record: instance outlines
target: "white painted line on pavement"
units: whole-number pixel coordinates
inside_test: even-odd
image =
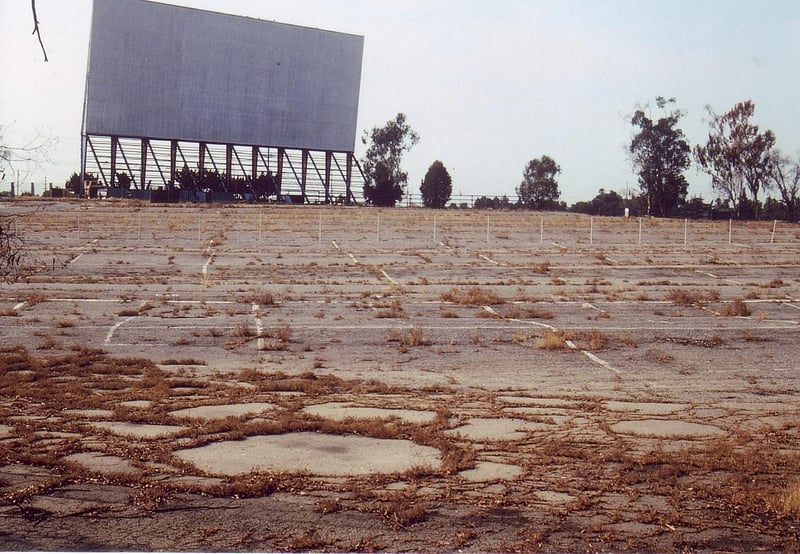
[[[385,270],[381,269],[381,272],[384,277],[392,284],[394,285],[398,285],[399,283],[390,276],[388,274]]]
[[[581,350],[582,353],[591,360],[596,363],[613,372],[617,375],[621,375],[623,373],[609,364],[609,363],[590,352],[586,350]]]
[[[114,334],[119,327],[128,322],[136,318],[138,316],[130,316],[112,325],[107,334],[104,341],[104,345],[108,345],[110,344]]]

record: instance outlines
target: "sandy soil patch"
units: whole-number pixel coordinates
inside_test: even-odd
[[[175,451],[175,455],[193,464],[201,470],[218,475],[238,475],[258,470],[270,472],[309,472],[315,475],[330,476],[400,473],[416,468],[437,469],[440,463],[440,452],[433,448],[418,445],[406,440],[378,439],[348,435],[344,436],[307,433],[294,433],[283,435],[250,437],[241,441],[220,442],[199,448]]]

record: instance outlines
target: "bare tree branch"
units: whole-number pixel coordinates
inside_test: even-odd
[[[32,34],[36,34],[44,56],[44,61],[47,62],[48,58],[41,36],[40,30],[39,23],[36,10],[36,0],[31,0],[32,12],[33,17],[34,27]]]

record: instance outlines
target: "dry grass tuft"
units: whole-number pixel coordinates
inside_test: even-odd
[[[241,298],[242,302],[264,306],[269,306],[274,304],[276,300],[272,292],[265,290],[260,290],[252,292],[252,293]]]
[[[378,307],[382,308],[375,312],[375,318],[400,318],[404,317],[404,313],[402,305],[399,299],[396,298],[391,300],[390,304],[383,306]]]
[[[233,336],[239,338],[248,338],[255,337],[256,333],[252,326],[248,323],[239,323],[234,326],[233,332]]]
[[[721,316],[732,317],[745,317],[751,315],[751,311],[745,302],[741,298],[737,298],[732,301],[724,305],[720,312]]]
[[[480,287],[473,286],[465,289],[454,288],[441,294],[441,299],[446,302],[450,302],[456,304],[471,306],[496,305],[505,303],[505,300],[501,296],[494,292]]]
[[[545,350],[568,350],[569,348],[566,342],[565,334],[561,331],[546,331],[543,337],[540,338],[537,342],[537,348]]]
[[[794,482],[787,484],[779,499],[779,508],[782,516],[789,516],[800,517],[800,481],[794,481]]]
[[[390,330],[387,335],[387,340],[390,342],[397,342],[402,347],[408,347],[421,346],[429,344],[428,340],[424,338],[424,333],[421,327],[414,326],[410,329],[404,330]]]
[[[665,294],[665,299],[674,302],[676,305],[684,307],[697,306],[701,306],[704,301],[711,299],[708,295],[697,289],[680,288],[678,289],[672,289]]]

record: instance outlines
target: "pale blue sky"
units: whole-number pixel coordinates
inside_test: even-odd
[[[402,110],[422,140],[404,159],[410,187],[416,192],[429,164],[439,158],[452,174],[455,194],[513,195],[527,161],[547,153],[563,167],[559,180],[563,201],[590,200],[601,187],[622,192],[637,185],[625,150],[633,132],[628,119],[639,104],[652,103],[657,95],[674,96],[687,114],[681,125],[692,145],[706,138],[706,104],[720,114],[747,98],[756,102],[755,123],[776,133],[779,147],[787,154],[800,155],[800,0],[587,1],[355,0],[174,0],[169,3],[363,35],[365,44],[358,126],[359,132],[385,122]],[[18,144],[41,132],[58,139],[49,161],[20,180],[62,184],[79,166],[80,125],[91,9],[91,0],[37,0],[41,30],[50,61],[45,64],[32,30],[29,0],[0,0],[0,123],[5,129],[5,143]],[[687,172],[691,193],[712,199],[708,179],[693,168]],[[0,190],[8,190],[11,179],[7,173]],[[358,137],[357,154],[364,152]]]

